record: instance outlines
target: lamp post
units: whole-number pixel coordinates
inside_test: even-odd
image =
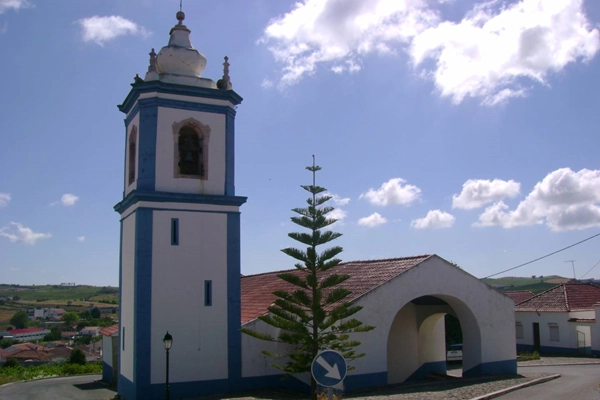
[[[168,330],[163,339],[164,346],[166,350],[166,381],[165,398],[166,400],[170,400],[169,376],[169,351],[172,345],[173,339],[171,335],[169,335]]]

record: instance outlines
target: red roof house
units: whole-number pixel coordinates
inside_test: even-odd
[[[512,299],[516,303],[514,304],[518,304],[535,296],[535,294],[529,290],[517,290],[515,291],[504,291],[503,294],[504,294]]]

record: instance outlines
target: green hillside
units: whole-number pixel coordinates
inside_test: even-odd
[[[551,288],[563,281],[568,281],[568,278],[555,275],[549,276],[521,277],[512,277],[490,278],[482,279],[482,281],[503,291],[512,290],[529,290],[536,294]]]
[[[114,304],[118,302],[119,287],[100,287],[83,285],[71,286],[49,285],[14,285],[0,284],[0,297],[13,297],[18,296],[17,298],[23,301],[45,302],[50,301],[55,302],[78,301],[106,303],[110,303]]]

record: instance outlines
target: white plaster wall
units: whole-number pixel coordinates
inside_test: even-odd
[[[389,338],[384,342],[387,346],[386,353],[387,363],[386,367],[389,372],[388,379],[388,383],[398,383],[403,381],[409,377],[419,366],[418,360],[419,350],[417,345],[419,338],[417,320],[417,308],[414,304],[409,303],[398,312],[395,317],[389,333]],[[364,346],[366,343],[366,335],[355,335],[354,337],[364,344],[360,348],[360,352],[365,351]],[[362,315],[358,318],[365,322],[364,309]],[[362,371],[363,367],[360,372],[365,373],[368,371]],[[371,356],[372,355],[368,354],[364,357]],[[367,372],[378,372],[375,370]]]
[[[125,330],[125,337],[122,336],[123,328],[120,333],[120,369],[121,375],[125,376],[129,380],[133,381],[133,368],[134,362],[133,341],[135,336],[134,317],[134,263],[135,241],[135,222],[136,218],[135,214],[132,214],[123,221],[123,227],[121,263],[121,288],[120,321],[121,325]],[[125,347],[123,350],[123,340],[125,340]]]
[[[521,322],[523,325],[523,338],[516,339],[517,344],[530,345],[534,345],[533,336],[533,323],[539,323],[540,337],[540,345],[554,347],[570,349],[577,349],[577,326],[583,325],[567,321],[571,318],[593,318],[593,311],[587,312],[555,313],[540,312],[540,316],[535,312],[515,312],[515,322]],[[549,324],[556,323],[559,328],[559,341],[551,341]],[[586,338],[591,338],[591,330],[583,329],[582,331],[586,333]],[[592,344],[595,341],[591,339]]]
[[[279,343],[260,340],[242,333],[242,377],[252,377],[281,374],[281,370],[274,368],[271,364],[284,364],[285,362],[268,357],[261,353],[264,349],[274,354],[284,354],[287,350],[287,346],[283,344]],[[275,328],[259,320],[254,320],[244,325],[244,328],[251,329],[261,333],[267,333],[275,337],[279,336],[280,329]]]
[[[170,375],[171,382],[180,382],[228,378],[227,353],[227,289],[226,285],[227,251],[227,214],[175,211],[153,211],[152,305],[151,358],[152,362],[151,383],[164,383],[165,352],[162,339],[167,330],[173,335],[173,345],[171,351],[172,361]],[[171,218],[179,218],[179,246],[171,246]],[[204,306],[204,280],[212,280],[213,291],[212,306]]]
[[[103,335],[102,340],[102,360],[108,365],[112,367],[112,337]]]
[[[226,116],[222,114],[165,108],[160,107],[158,113],[157,138],[156,167],[156,191],[183,193],[210,194],[224,195],[225,173],[225,126]],[[176,143],[173,132],[173,125],[189,118],[193,118],[210,128],[208,155],[208,164],[206,168],[208,180],[182,178],[175,178],[175,149]]]
[[[137,189],[137,180],[139,169],[139,149],[140,135],[145,133],[140,132],[139,119],[139,111],[138,114],[132,119],[127,127],[126,135],[125,156],[125,164],[124,168],[125,172],[124,181],[124,191],[126,195],[133,190]],[[137,135],[136,146],[136,168],[135,179],[132,184],[128,184],[129,182],[129,139],[131,132],[132,126],[136,126],[138,131]]]

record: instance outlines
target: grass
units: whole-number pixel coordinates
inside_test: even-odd
[[[95,301],[105,300],[106,301],[118,300],[118,295],[119,291],[118,287],[100,287],[84,285],[72,286],[48,285],[12,285],[0,284],[0,297],[5,296],[19,296],[21,300],[41,302],[48,301],[69,300],[74,301],[91,301],[92,298]]]
[[[538,293],[556,286],[559,283],[549,283],[548,281],[556,282],[567,279],[562,277],[554,275],[549,276],[545,276],[541,279],[538,275],[534,278],[530,277],[512,277],[492,278],[482,279],[483,282],[493,286],[507,286],[502,290],[529,290],[535,293]]]
[[[102,364],[99,362],[94,362],[81,365],[65,363],[40,365],[23,367],[24,366],[12,367],[4,367],[0,368],[0,385],[12,382],[36,379],[47,377],[66,376],[89,374],[97,374],[102,373]]]
[[[540,355],[537,351],[533,351],[532,353],[527,352],[519,353],[517,358],[519,362],[520,361],[525,361],[538,360],[540,359]]]

